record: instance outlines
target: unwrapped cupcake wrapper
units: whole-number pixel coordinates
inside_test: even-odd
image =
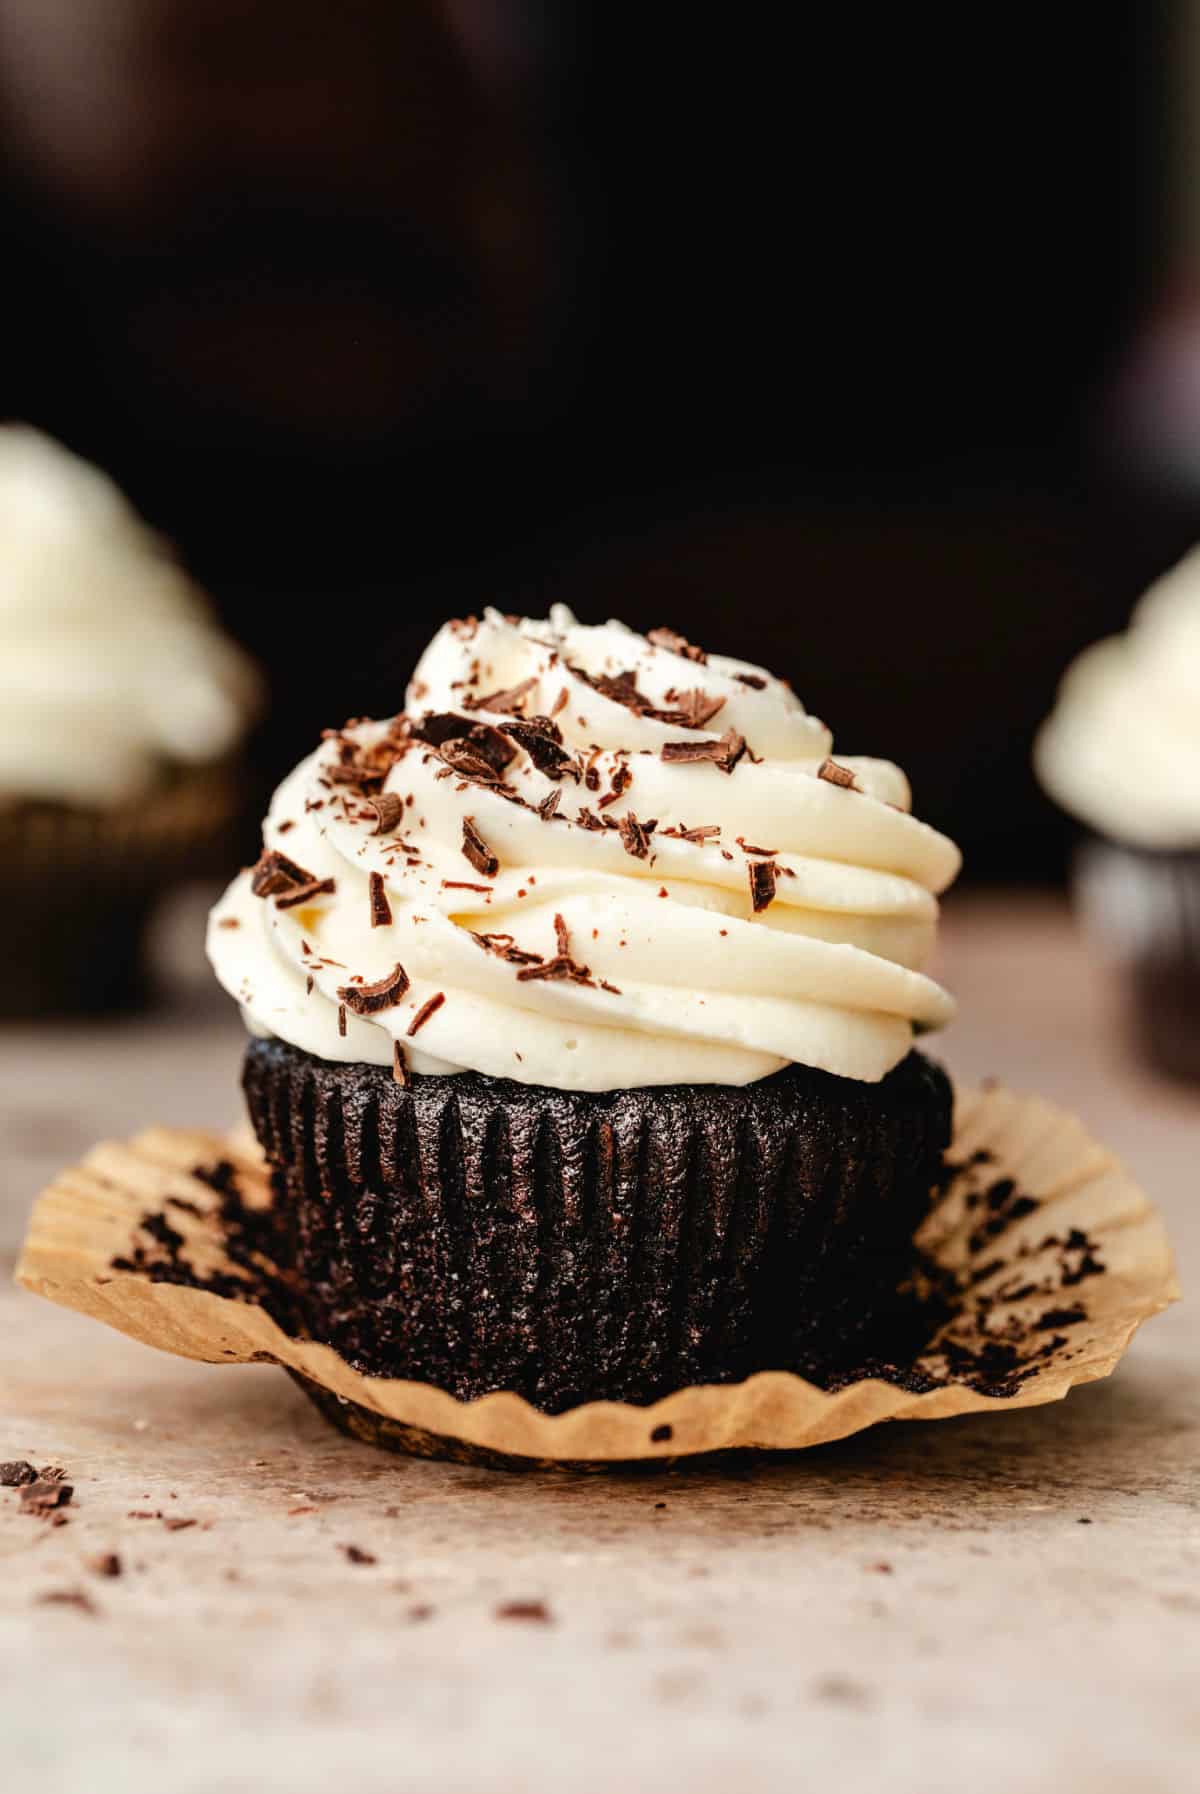
[[[183,772],[142,802],[107,812],[34,804],[0,810],[0,858],[5,866],[7,927],[19,950],[10,956],[0,993],[0,1015],[98,1012],[137,999],[141,991],[143,934],[150,909],[162,891],[181,878],[215,870],[237,810],[237,784],[232,768],[225,766]]]
[[[734,1384],[690,1384],[652,1404],[588,1402],[550,1416],[508,1390],[465,1403],[427,1383],[362,1376],[326,1345],[289,1333],[289,1287],[267,1254],[271,1187],[261,1156],[249,1138],[154,1128],[125,1143],[102,1143],[48,1188],[35,1206],[17,1275],[24,1287],[170,1353],[214,1364],[272,1361],[285,1367],[344,1430],[381,1445],[489,1462],[600,1464],[711,1453],[736,1448],[795,1449],[837,1439],[889,1419],[932,1419],[1046,1403],[1112,1371],[1138,1326],[1178,1297],[1169,1241],[1158,1213],[1117,1161],[1074,1119],[1040,1100],[991,1087],[959,1094],[947,1178],[916,1241],[941,1287],[957,1295],[930,1338],[902,1363],[867,1363],[829,1387],[787,1371],[762,1371]]]

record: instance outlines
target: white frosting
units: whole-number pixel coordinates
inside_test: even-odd
[[[247,657],[220,632],[199,593],[107,476],[28,426],[0,426],[0,799],[39,800],[110,809],[137,797],[151,787],[166,763],[206,763],[219,759],[236,744],[259,701],[259,679]]]
[[[218,976],[253,1025],[325,1059],[389,1064],[398,1038],[414,1071],[469,1069],[541,1085],[596,1090],[689,1081],[743,1084],[797,1061],[860,1080],[878,1080],[910,1050],[913,1028],[939,1026],[953,1013],[950,997],[920,972],[934,943],[940,893],[960,867],[955,845],[909,815],[905,776],[885,761],[841,758],[860,788],[848,790],[817,776],[832,739],[782,682],[745,663],[712,656],[703,665],[614,624],[584,628],[559,606],[547,622],[511,621],[490,610],[476,629],[448,624],[425,653],[408,694],[408,717],[451,711],[529,679],[536,682],[520,701],[524,716],[552,715],[566,748],[591,761],[598,787],[547,777],[521,749],[502,774],[523,805],[448,771],[434,751],[418,741],[389,770],[384,788],[406,804],[396,833],[379,833],[361,798],[321,782],[349,739],[361,747],[387,739],[388,724],[359,724],[321,746],[278,789],[264,827],[264,843],[336,889],[296,908],[252,895],[250,872],[237,878],[211,916],[208,950]],[[723,704],[704,730],[658,720],[596,690],[572,669],[608,677],[632,672],[646,705],[670,711],[697,689]],[[590,968],[591,982],[518,977],[522,967],[480,947],[470,932],[511,935],[519,949],[553,959],[558,916],[566,926],[571,959]],[[349,1011],[339,1033],[339,988],[384,977],[399,962],[411,981],[401,1002],[365,1018]],[[711,761],[663,761],[663,743],[714,740],[732,728],[749,746],[729,774]],[[644,859],[627,852],[617,829],[588,829],[576,820],[582,804],[596,817],[656,819]],[[755,914],[745,844],[775,850],[776,896]],[[462,853],[465,816],[500,863],[495,877],[481,874]],[[372,927],[368,875],[383,877],[392,922]],[[411,1041],[405,1033],[418,1011],[439,992],[445,999]],[[696,842],[663,831],[715,825],[721,834]],[[534,808],[558,790],[560,816],[547,822]],[[602,805],[621,766],[630,780],[616,800]],[[469,719],[504,725],[512,716],[480,708]]]
[[[1124,634],[1099,641],[1078,657],[1063,679],[1053,713],[1041,729],[1035,745],[1035,765],[1044,787],[1066,810],[1108,837],[1155,850],[1200,846],[1200,551],[1198,547],[1142,597]]]

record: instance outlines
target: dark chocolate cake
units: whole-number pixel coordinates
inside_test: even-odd
[[[649,1401],[688,1383],[737,1380],[758,1369],[789,1366],[827,1336],[853,1330],[901,1279],[949,1139],[952,1095],[943,1071],[916,1051],[872,1086],[797,1065],[742,1087],[683,1085],[598,1093],[562,1091],[480,1076],[413,1076],[402,1085],[383,1067],[325,1062],[278,1041],[255,1040],[248,1049],[244,1081],[253,1124],[273,1166],[300,1312],[309,1331],[367,1374],[428,1381],[464,1399],[508,1388],[550,1412],[596,1398]]]

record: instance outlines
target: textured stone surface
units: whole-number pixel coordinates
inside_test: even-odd
[[[128,1134],[147,1119],[218,1126],[234,1113],[239,1031],[178,945],[172,1008],[149,1023],[10,1031],[0,1038],[0,1459],[63,1465],[75,1492],[62,1527],[20,1512],[19,1490],[0,1489],[0,1736],[4,1781],[76,1794],[255,1794],[264,1789],[495,1794],[685,1788],[703,1793],[813,1785],[858,1790],[1165,1791],[1190,1784],[1200,1740],[1194,1669],[1200,1647],[1200,1328],[1187,1301],[1148,1328],[1116,1377],[1051,1409],[875,1432],[798,1457],[619,1475],[504,1474],[380,1455],[334,1434],[278,1370],[216,1370],[164,1358],[7,1287],[26,1206],[41,1180],[100,1134]],[[1186,1295],[1200,1252],[1200,1099],[1141,1077],[1124,1058],[1106,981],[1088,965],[1061,912],[1026,898],[953,903],[943,971],[964,1005],[943,1056],[964,1079],[992,1072],[1076,1109],[1146,1182],[1173,1225]],[[95,1611],[45,1597],[83,1592]]]

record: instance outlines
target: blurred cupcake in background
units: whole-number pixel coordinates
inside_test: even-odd
[[[225,635],[164,541],[149,530],[106,475],[28,426],[0,425],[0,821],[10,948],[0,991],[0,1014],[99,1012],[137,1000],[143,989],[142,938],[153,903],[178,878],[217,867],[238,809],[237,750],[261,703],[262,689],[254,664]]]
[[[1035,746],[1036,769],[1047,792],[1090,831],[1077,862],[1077,884],[1086,920],[1129,974],[1133,1012],[1144,1051],[1157,1069],[1200,1082],[1200,554],[1198,547],[1141,598],[1126,632],[1090,646],[1069,668]]]

